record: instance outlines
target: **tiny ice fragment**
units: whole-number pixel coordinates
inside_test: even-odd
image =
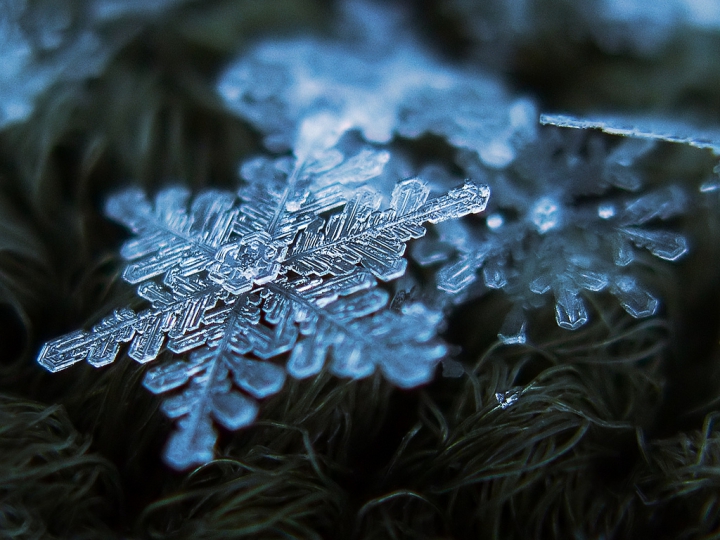
[[[506,392],[501,392],[495,393],[495,397],[498,403],[502,409],[506,409],[512,405],[518,400],[519,396],[519,392],[515,391],[510,391]]]
[[[698,188],[701,193],[708,193],[717,192],[720,188],[720,182],[715,180],[712,180],[705,182]]]
[[[561,218],[561,211],[559,203],[554,199],[550,197],[542,197],[536,202],[531,211],[530,217],[538,232],[542,234],[556,228],[560,224]]]
[[[614,205],[610,203],[601,203],[598,208],[598,216],[603,219],[609,219],[615,216],[616,212],[616,209]]]

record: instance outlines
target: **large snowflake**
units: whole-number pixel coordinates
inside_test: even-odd
[[[426,233],[421,224],[439,222],[484,210],[490,193],[487,186],[470,183],[428,200],[429,188],[417,178],[397,183],[387,209],[379,210],[381,195],[362,188],[348,201],[346,187],[335,181],[367,169],[364,162],[377,163],[367,151],[347,160],[296,160],[285,176],[277,166],[255,160],[250,182],[236,193],[210,190],[200,194],[188,205],[189,193],[181,188],[163,189],[151,204],[140,190],[130,189],[110,198],[106,214],[137,234],[122,247],[122,255],[129,261],[123,276],[151,306],[143,311],[118,310],[88,331],[77,331],[45,344],[37,360],[48,369],[56,372],[86,358],[95,367],[113,362],[123,343],[130,343],[127,355],[139,362],[153,361],[165,346],[176,354],[190,353],[185,358],[158,365],[148,371],[143,384],[154,393],[171,394],[161,406],[166,415],[177,420],[177,429],[167,445],[165,460],[178,470],[211,460],[216,437],[212,420],[232,431],[252,423],[257,413],[256,399],[278,393],[287,374],[298,379],[318,374],[329,357],[329,370],[339,376],[362,378],[378,370],[399,387],[411,387],[428,381],[447,349],[434,337],[442,315],[419,304],[407,304],[398,311],[388,308],[388,293],[376,283],[397,278],[405,272],[405,243]],[[284,368],[269,360],[288,357]]]

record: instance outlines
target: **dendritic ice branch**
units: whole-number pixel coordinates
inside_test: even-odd
[[[426,233],[422,223],[436,223],[484,210],[490,193],[487,186],[468,183],[430,200],[428,185],[415,178],[397,183],[388,208],[380,210],[381,195],[363,188],[349,201],[336,183],[319,181],[307,171],[318,165],[307,161],[288,171],[288,178],[276,178],[278,170],[255,163],[254,180],[237,192],[207,191],[190,200],[190,193],[180,188],[163,189],[151,204],[140,190],[129,189],[109,199],[106,213],[136,234],[121,249],[127,263],[123,276],[151,306],[143,311],[118,310],[90,330],[75,332],[45,344],[37,360],[50,371],[60,371],[86,358],[95,367],[113,362],[123,343],[129,343],[128,356],[141,363],[154,361],[163,348],[188,357],[148,369],[144,383],[151,392],[169,395],[162,404],[163,412],[178,422],[164,457],[173,468],[182,469],[211,460],[216,436],[212,420],[231,431],[252,423],[257,413],[256,400],[279,392],[287,374],[298,379],[317,374],[327,362],[329,371],[343,377],[362,378],[378,370],[399,387],[411,387],[428,381],[447,348],[435,337],[442,315],[419,304],[408,304],[399,311],[388,309],[388,295],[376,282],[394,279],[405,273],[405,243]],[[323,175],[345,175],[326,165]],[[270,361],[286,354],[286,366]],[[323,186],[308,193],[308,185]]]

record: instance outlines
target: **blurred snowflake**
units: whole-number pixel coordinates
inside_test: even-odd
[[[98,75],[112,56],[142,28],[140,22],[165,11],[170,7],[188,0],[149,0],[145,1],[85,0],[74,2],[67,0],[0,0],[0,121],[0,127],[27,119],[33,111],[35,100],[50,87],[59,82],[76,81]]]
[[[362,188],[348,201],[345,180],[374,174],[386,159],[367,150],[349,158],[331,153],[314,154],[320,159],[254,160],[245,167],[248,184],[235,193],[209,191],[199,194],[188,208],[189,193],[174,187],[159,192],[152,206],[140,191],[131,189],[109,199],[106,213],[138,235],[123,246],[122,255],[129,261],[123,276],[152,307],[137,313],[125,308],[115,312],[87,332],[77,331],[45,344],[37,360],[48,369],[56,372],[86,358],[95,367],[113,362],[122,343],[131,342],[127,355],[139,362],[155,360],[167,339],[167,348],[177,354],[191,352],[188,359],[161,364],[148,371],[143,384],[154,393],[174,393],[162,403],[163,412],[179,421],[165,453],[166,461],[178,470],[212,460],[215,438],[212,419],[231,431],[252,423],[258,411],[254,400],[279,392],[287,373],[299,379],[317,374],[330,356],[329,370],[339,376],[362,378],[380,369],[391,382],[405,388],[428,382],[447,348],[434,338],[443,314],[411,302],[390,310],[387,292],[377,287],[376,278],[385,281],[403,276],[405,243],[424,234],[423,222],[436,223],[484,210],[489,196],[489,188],[469,183],[430,200],[428,186],[414,178],[397,183],[387,209],[379,210],[381,195]],[[268,360],[289,353],[285,369]]]
[[[493,197],[484,221],[440,224],[434,237],[426,237],[413,246],[412,256],[423,266],[444,261],[437,278],[438,288],[451,294],[454,302],[493,289],[503,290],[514,303],[499,332],[500,339],[507,343],[524,343],[526,339],[525,311],[544,305],[546,292],[554,294],[556,322],[560,327],[573,330],[588,322],[588,313],[581,295],[607,289],[618,299],[625,310],[634,317],[647,317],[657,312],[658,300],[639,283],[630,264],[641,259],[635,248],[643,248],[658,258],[675,261],[688,251],[687,241],[682,235],[657,228],[658,223],[683,213],[687,206],[687,196],[679,186],[668,186],[638,194],[643,182],[636,162],[652,148],[654,142],[640,139],[625,139],[611,149],[606,148],[607,138],[579,131],[551,128],[543,131],[541,140],[523,148],[512,167],[489,178],[487,169],[471,153],[465,156],[465,168],[474,178],[486,178],[493,188]]]
[[[310,37],[260,42],[230,65],[219,80],[218,90],[229,108],[250,122],[265,135],[265,144],[271,151],[282,151],[300,146],[298,133],[306,119],[324,115],[332,126],[326,133],[335,133],[335,141],[348,130],[359,130],[368,142],[387,143],[395,135],[411,138],[432,134],[442,137],[452,146],[476,151],[486,165],[500,169],[513,161],[517,144],[535,138],[537,114],[534,104],[529,99],[512,97],[498,80],[489,75],[450,66],[433,57],[407,30],[402,11],[385,5],[358,1],[342,3],[346,21],[338,29],[342,37],[337,39]]]

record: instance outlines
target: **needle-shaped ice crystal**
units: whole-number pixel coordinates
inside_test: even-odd
[[[607,133],[617,135],[642,139],[655,140],[686,144],[700,148],[708,148],[716,155],[720,155],[720,126],[710,127],[700,127],[680,120],[654,115],[621,115],[617,114],[593,115],[585,117],[557,114],[542,114],[539,121],[543,124],[580,129],[599,129]]]

